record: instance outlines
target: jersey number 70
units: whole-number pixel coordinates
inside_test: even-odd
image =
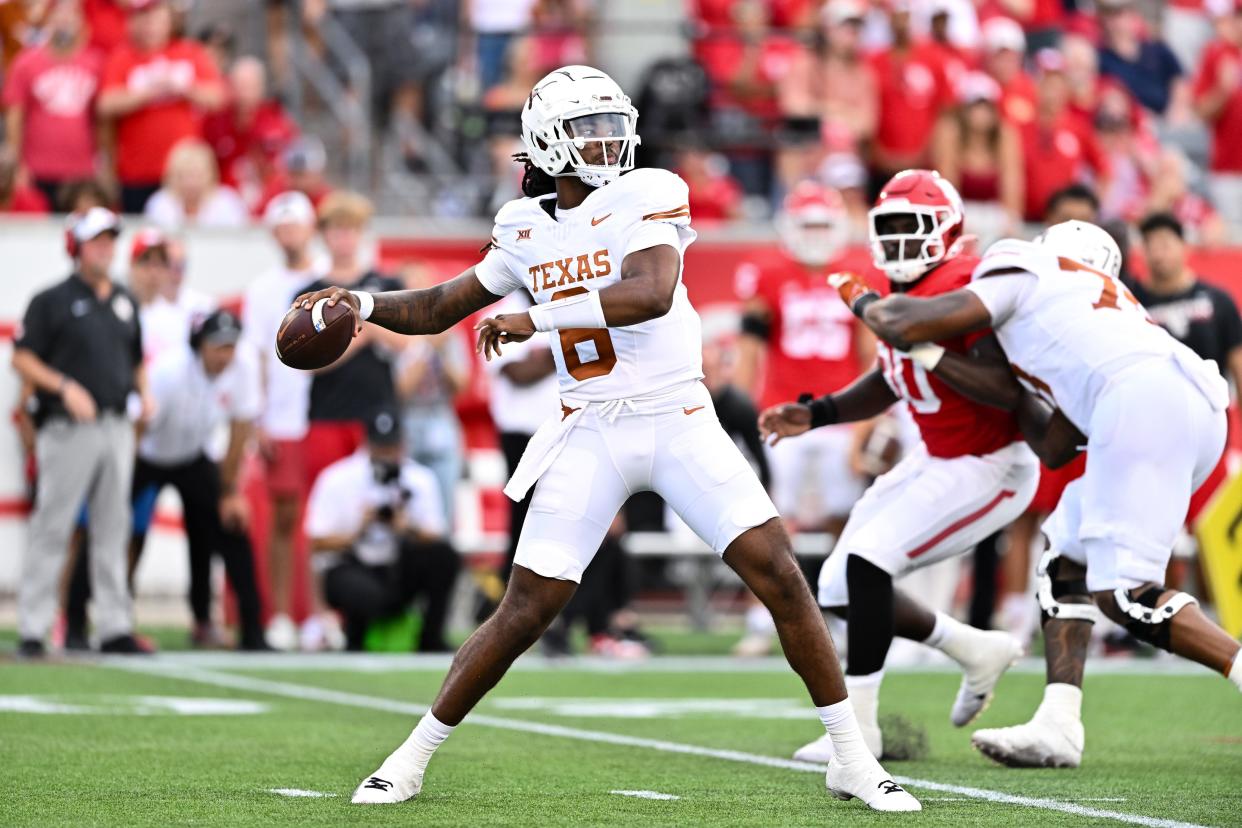
[[[940,410],[942,402],[933,389],[925,369],[899,352],[881,345],[877,349],[883,374],[889,385],[899,397],[906,400],[914,412],[920,414],[934,414]]]

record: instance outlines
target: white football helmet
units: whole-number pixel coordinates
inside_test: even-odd
[[[1120,275],[1122,260],[1120,248],[1109,233],[1095,224],[1077,220],[1070,220],[1051,226],[1034,239],[1034,243],[1046,247],[1055,255],[1066,258],[1115,278]]]
[[[528,156],[539,169],[552,176],[576,176],[589,186],[598,187],[613,181],[622,173],[634,167],[635,148],[641,141],[636,131],[637,111],[616,82],[602,71],[588,66],[570,65],[551,72],[534,86],[522,110],[522,136]],[[598,144],[598,155],[592,152],[592,164],[584,158],[583,151],[591,144]]]

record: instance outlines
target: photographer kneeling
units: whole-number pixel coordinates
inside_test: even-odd
[[[307,506],[305,525],[325,601],[344,616],[348,649],[360,650],[369,623],[398,614],[419,598],[424,598],[422,630],[418,650],[426,653],[450,650],[444,638],[444,626],[460,561],[447,541],[442,499],[437,480],[431,471],[407,458],[399,420],[393,412],[381,411],[367,421],[367,443],[362,450],[327,467],[316,480]]]

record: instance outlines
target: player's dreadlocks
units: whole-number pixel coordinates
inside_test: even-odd
[[[524,196],[533,198],[555,193],[555,178],[536,166],[529,157],[527,153],[517,153],[512,156],[514,160],[524,165],[525,170],[521,185],[521,189]]]

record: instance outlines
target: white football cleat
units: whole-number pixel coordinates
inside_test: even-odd
[[[846,763],[834,762],[830,764],[824,781],[829,792],[839,799],[846,800],[857,797],[873,810],[891,812],[907,812],[922,811],[921,803],[895,782],[876,760],[862,759]]]
[[[423,780],[423,774],[401,769],[387,762],[362,782],[354,792],[351,802],[355,804],[390,804],[402,802],[417,796],[421,791]]]
[[[978,633],[978,643],[972,650],[978,655],[969,663],[963,665],[965,673],[951,711],[951,723],[957,727],[963,727],[974,721],[989,706],[995,688],[1001,677],[1023,655],[1023,648],[1019,640],[1003,630]]]
[[[1024,724],[1003,728],[981,729],[972,735],[972,745],[990,759],[1010,767],[1031,767],[1076,768],[1081,764],[1085,735],[1081,721],[1072,719],[1054,721],[1036,719]]]

